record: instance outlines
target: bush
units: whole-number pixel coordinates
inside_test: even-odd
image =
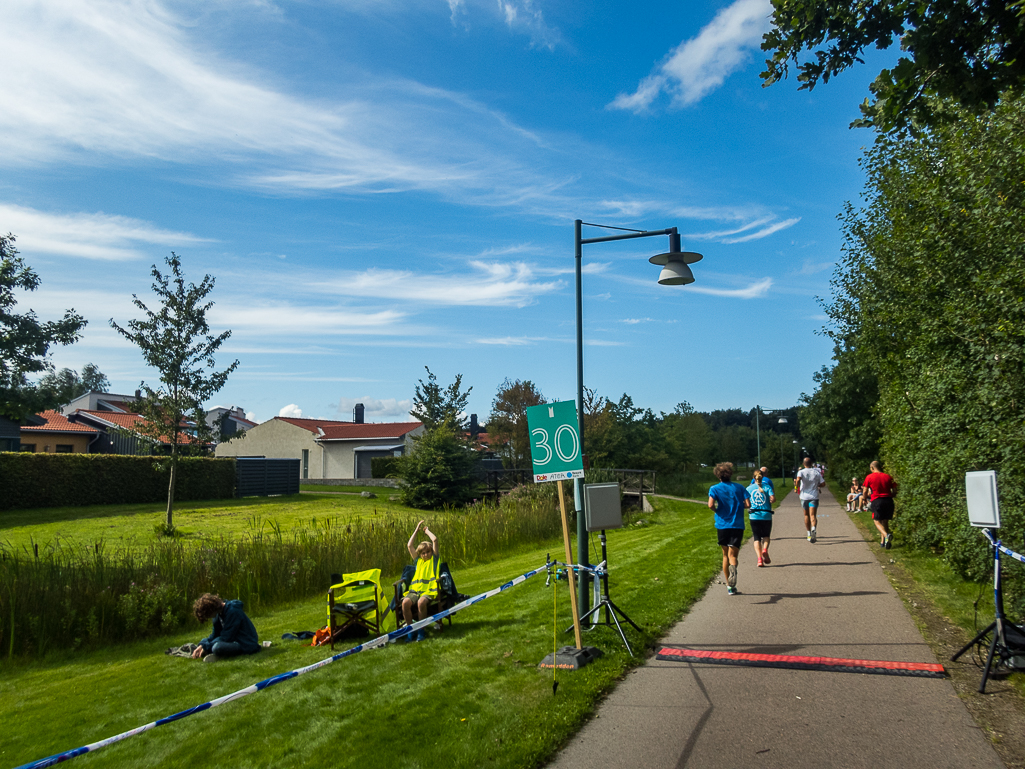
[[[0,457],[0,510],[89,505],[158,502],[167,499],[170,470],[167,458],[100,454],[54,454],[1,452]],[[235,459],[180,458],[175,495],[179,501],[233,498],[235,482]]]
[[[394,478],[399,477],[399,466],[398,462],[401,457],[387,456],[381,457],[371,457],[371,475],[373,479]]]
[[[480,483],[482,476],[479,454],[457,435],[454,429],[447,423],[426,432],[416,440],[413,451],[408,455],[398,458],[398,472],[403,482],[401,496],[403,504],[413,508],[434,510],[449,506],[462,506],[481,496]]]

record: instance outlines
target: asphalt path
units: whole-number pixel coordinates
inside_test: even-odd
[[[808,671],[663,661],[651,658],[622,681],[599,707],[595,715],[549,765],[553,769],[589,769],[611,767],[722,769],[730,767],[903,767],[1004,767],[995,751],[968,714],[948,680],[842,672]],[[724,585],[714,584],[683,620],[671,629],[662,645],[711,650],[938,663],[871,550],[843,509],[824,488],[816,544],[807,542],[799,500],[791,493],[775,513],[770,566],[759,568],[750,541],[741,550],[738,573],[739,595],[729,596]],[[709,511],[709,548],[718,548]]]

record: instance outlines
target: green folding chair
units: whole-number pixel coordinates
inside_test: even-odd
[[[337,582],[328,589],[328,624],[332,650],[335,641],[352,628],[363,628],[366,632],[377,636],[381,634],[381,609],[382,591],[380,581],[381,569],[372,569],[359,572],[332,576]]]

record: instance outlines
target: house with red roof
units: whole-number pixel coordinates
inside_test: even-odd
[[[97,428],[84,424],[71,421],[58,411],[49,410],[39,413],[31,424],[21,425],[20,450],[37,453],[91,453],[93,446],[102,438],[102,432]]]
[[[385,456],[400,456],[411,450],[413,439],[424,431],[422,422],[366,423],[362,421],[362,409],[357,408],[355,422],[287,417],[275,417],[248,430],[244,436],[222,442],[216,447],[215,455],[220,457],[300,458],[301,479],[356,479],[371,478],[371,458]]]

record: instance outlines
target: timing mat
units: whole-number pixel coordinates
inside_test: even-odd
[[[663,647],[656,656],[657,660],[791,669],[845,672],[907,676],[941,678],[945,676],[945,670],[941,664],[888,661],[881,661],[788,655],[758,654],[722,651],[699,650],[686,648]]]

